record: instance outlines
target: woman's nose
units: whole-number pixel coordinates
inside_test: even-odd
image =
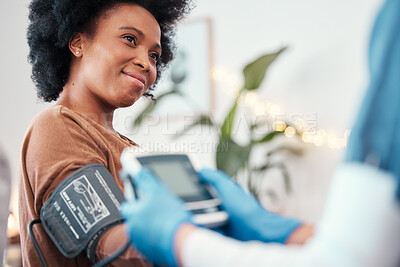
[[[150,64],[147,53],[146,54],[142,53],[141,53],[137,55],[136,56],[133,60],[133,63],[139,67],[144,71],[148,72],[150,69]]]

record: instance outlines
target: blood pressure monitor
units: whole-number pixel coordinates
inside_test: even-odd
[[[228,216],[226,212],[221,209],[221,201],[216,191],[210,186],[202,182],[197,174],[198,166],[192,155],[179,153],[167,154],[145,154],[126,149],[121,156],[121,162],[123,167],[122,176],[127,183],[125,194],[127,198],[133,199],[136,194],[134,185],[131,182],[129,175],[138,173],[142,166],[148,169],[174,193],[178,196],[185,202],[186,208],[194,214],[193,218],[194,222],[210,228],[219,227],[226,223]]]

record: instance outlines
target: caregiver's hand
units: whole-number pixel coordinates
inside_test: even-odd
[[[293,233],[299,229],[302,236],[300,241],[295,243],[303,243],[308,237],[312,235],[312,227],[304,225],[298,220],[285,217],[266,211],[255,198],[254,196],[247,193],[236,183],[231,180],[231,178],[221,171],[215,170],[205,169],[198,173],[203,181],[212,185],[216,190],[222,200],[222,207],[229,215],[228,224],[223,229],[226,235],[242,241],[257,240],[265,242],[271,242],[286,243]]]
[[[175,236],[179,227],[186,223],[190,223],[191,219],[191,214],[185,208],[183,202],[179,199],[171,192],[148,170],[143,168],[134,179],[137,190],[141,196],[137,201],[124,202],[122,206],[121,212],[126,221],[126,227],[131,240],[132,245],[149,260],[156,264],[165,264],[171,266],[178,266],[175,248]]]

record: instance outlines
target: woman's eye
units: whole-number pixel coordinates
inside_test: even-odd
[[[156,61],[158,61],[159,57],[160,57],[158,53],[150,53],[152,54],[148,55]]]
[[[127,35],[122,37],[127,40],[129,42],[135,45],[136,45],[136,37],[131,35]]]

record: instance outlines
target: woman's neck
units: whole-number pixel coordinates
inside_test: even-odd
[[[92,98],[85,97],[81,95],[71,94],[68,89],[66,91],[65,88],[61,94],[60,97],[56,103],[56,105],[61,105],[78,112],[84,114],[96,122],[101,125],[114,134],[118,135],[113,126],[113,117],[115,109],[113,108],[106,108],[103,103],[99,103]]]

